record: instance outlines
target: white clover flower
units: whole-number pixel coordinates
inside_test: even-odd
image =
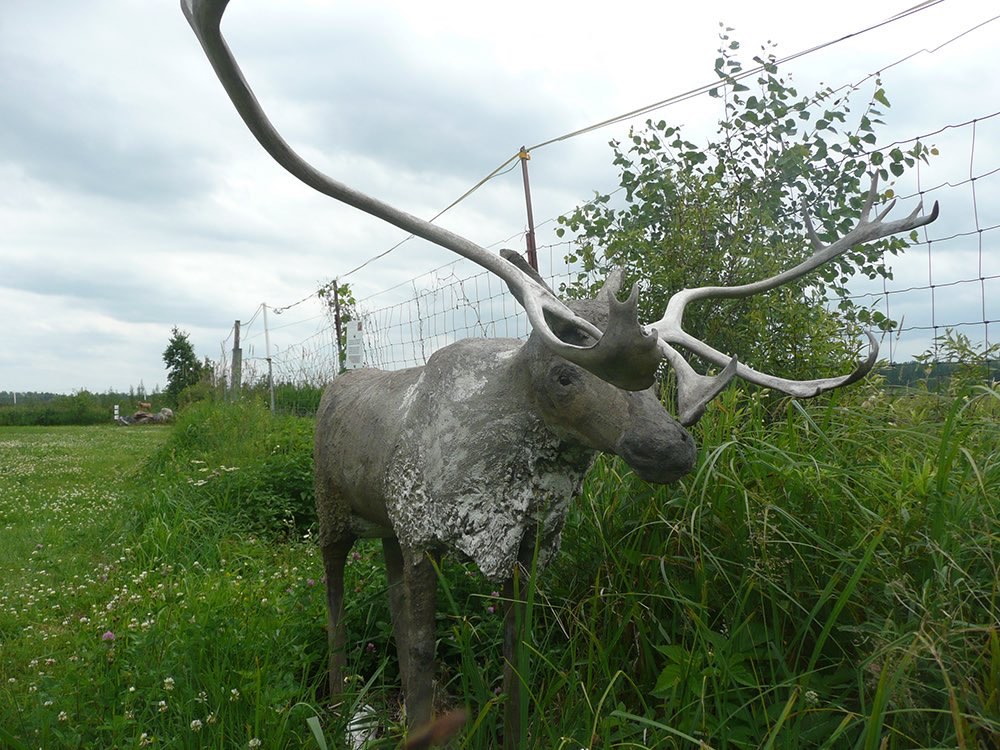
[[[196,733],[201,731],[203,725],[201,721],[195,718],[190,724],[191,730]]]
[[[157,703],[159,712],[164,713],[168,711],[168,704],[166,700],[162,700]]]
[[[163,687],[165,691],[172,691],[175,686],[175,682],[173,678],[168,676],[163,681]]]
[[[262,742],[259,738],[253,738],[249,741],[248,745],[251,750],[262,747]]]
[[[240,700],[240,693],[238,689],[234,688],[230,690],[230,701],[234,702]]]

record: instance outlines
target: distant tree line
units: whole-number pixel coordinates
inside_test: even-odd
[[[934,362],[928,363],[913,361],[893,364],[885,367],[881,372],[887,386],[910,387],[922,386],[930,391],[935,392],[947,389],[956,377],[986,383],[1000,381],[1000,359],[978,362],[978,367],[974,372],[970,372],[968,363],[954,362]]]
[[[142,390],[130,389],[128,393],[111,391],[101,394],[96,394],[86,390],[79,390],[70,395],[41,392],[20,392],[0,391],[0,426],[21,426],[86,425],[112,423],[115,404],[119,405],[122,413],[126,414],[137,409],[140,401],[156,404],[164,399],[158,391],[148,395]]]
[[[166,407],[173,409],[210,395],[211,387],[205,381],[210,379],[212,369],[209,361],[201,362],[196,356],[186,333],[174,327],[162,358],[168,370],[166,391],[155,390],[149,394],[141,382],[138,388],[131,387],[127,393],[110,390],[105,393],[97,394],[82,388],[70,395],[47,392],[0,391],[0,426],[21,426],[86,425],[112,423],[114,416],[114,406],[118,406],[121,414],[126,415],[140,409],[139,403],[148,403],[154,412]]]

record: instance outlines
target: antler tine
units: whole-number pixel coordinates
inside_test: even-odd
[[[807,211],[803,210],[806,229],[815,250],[810,257],[794,267],[767,279],[732,287],[715,286],[681,290],[669,299],[664,316],[653,325],[662,340],[664,355],[672,362],[683,359],[679,354],[666,352],[670,344],[682,346],[700,357],[726,369],[716,378],[721,378],[734,370],[736,375],[750,382],[798,397],[810,397],[858,380],[871,370],[877,359],[878,343],[869,332],[870,351],[868,357],[848,375],[810,380],[791,380],[756,371],[685,332],[682,327],[683,310],[690,301],[708,298],[742,298],[770,290],[799,278],[833,260],[854,246],[929,224],[938,217],[939,207],[936,201],[929,214],[920,217],[921,203],[905,218],[887,223],[883,221],[893,207],[893,201],[871,221],[870,212],[878,193],[878,179],[874,176],[858,222],[845,236],[826,246],[818,237]],[[691,395],[686,397],[683,388],[679,388],[679,399],[689,399],[679,404],[681,413],[700,414],[708,400],[702,400],[711,389],[703,386],[687,388]],[[712,384],[720,390],[733,375],[728,375],[724,380]],[[686,373],[682,376],[693,383],[706,383],[696,380]]]
[[[629,372],[623,364],[612,360],[620,350],[613,345],[621,336],[603,344],[602,332],[586,320],[576,315],[549,290],[511,263],[463,237],[397,209],[327,176],[303,160],[277,132],[258,102],[221,33],[220,24],[229,0],[181,0],[181,7],[220,81],[246,125],[266,151],[292,175],[319,192],[373,215],[417,236],[448,249],[478,264],[505,281],[512,290],[516,290],[533,328],[553,352],[590,370],[619,387],[637,391],[652,384],[659,359],[643,358],[641,373]],[[546,314],[570,322],[598,341],[594,347],[579,347],[563,342],[553,333],[546,320]]]
[[[738,368],[738,359],[734,356],[729,363],[718,375],[708,376],[697,373],[678,351],[660,338],[661,352],[670,365],[676,377],[677,385],[678,421],[685,427],[693,425],[700,419],[709,403],[736,377]]]

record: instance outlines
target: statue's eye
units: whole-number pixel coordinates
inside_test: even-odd
[[[561,386],[566,387],[574,384],[578,378],[574,368],[567,364],[556,368],[554,373],[556,382]]]

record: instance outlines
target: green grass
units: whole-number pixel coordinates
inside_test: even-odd
[[[665,745],[705,741],[715,747],[969,747],[998,737],[997,643],[1000,518],[1000,440],[996,391],[947,402],[923,396],[865,405],[802,405],[789,400],[770,407],[731,391],[705,419],[702,458],[697,473],[678,490],[652,491],[606,467],[592,475],[585,503],[591,519],[568,530],[564,554],[554,573],[564,585],[576,576],[576,586],[560,593],[574,603],[579,632],[570,631],[562,672],[586,665],[579,682],[611,685],[619,669],[625,671],[604,701],[605,715],[592,711],[601,744],[624,742],[628,728],[657,728]],[[590,697],[567,712],[586,713]]]
[[[3,429],[0,435],[0,527],[5,539],[0,551],[0,747],[89,748],[136,747],[155,742],[158,747],[246,747],[251,739],[276,736],[306,740],[305,718],[316,713],[311,697],[325,642],[321,614],[323,603],[316,549],[304,539],[271,544],[225,518],[226,509],[205,512],[202,464],[191,464],[191,475],[162,478],[149,470],[137,471],[156,453],[172,452],[170,428],[109,428]]]
[[[727,391],[699,425],[700,459],[695,473],[671,488],[650,488],[616,461],[600,460],[568,522],[561,554],[532,593],[532,633],[517,661],[524,670],[530,748],[987,748],[1000,737],[1000,393],[980,388],[950,398],[922,393],[890,398],[869,385],[824,401],[801,403]],[[163,748],[318,747],[314,728],[330,747],[344,747],[345,716],[324,709],[325,620],[321,562],[311,536],[310,421],[272,417],[255,404],[192,407],[172,428],[0,428],[0,748]],[[492,748],[502,722],[501,600],[473,569],[445,560],[437,635],[442,703],[468,706],[471,716],[459,747]],[[397,747],[400,693],[378,545],[359,545],[348,567],[349,674],[352,706],[372,705],[385,729],[373,747]]]

